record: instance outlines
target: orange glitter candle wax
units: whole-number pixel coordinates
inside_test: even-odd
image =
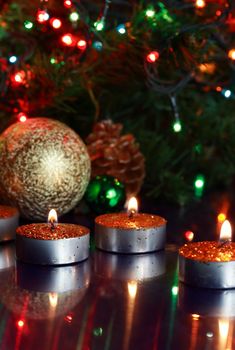
[[[6,241],[15,239],[16,228],[18,227],[19,223],[19,213],[17,209],[17,208],[6,206],[1,205],[0,208],[0,242],[2,241]]]
[[[100,215],[95,220],[95,243],[98,248],[107,251],[119,253],[144,253],[163,249],[165,245],[166,235],[166,220],[159,216],[142,213],[137,213],[137,204],[136,200],[132,198],[129,203],[128,213],[115,213]]]
[[[227,220],[221,227],[220,242],[210,241],[188,243],[179,249],[179,279],[187,284],[207,288],[214,288],[218,289],[235,288],[235,243],[230,241],[231,237],[231,227]]]

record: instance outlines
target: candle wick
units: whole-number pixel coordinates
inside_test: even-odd
[[[51,221],[50,223],[51,227],[51,230],[54,231],[56,227],[55,225],[55,221]]]
[[[227,239],[229,240],[225,240],[221,242],[219,242],[218,247],[219,248],[221,248],[225,246],[226,244],[231,243],[231,240]]]
[[[132,209],[131,209],[128,214],[129,218],[131,218],[136,214],[136,210]]]

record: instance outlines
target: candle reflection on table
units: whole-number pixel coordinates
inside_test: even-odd
[[[0,300],[13,314],[18,315],[24,314],[24,319],[50,319],[66,313],[81,301],[85,295],[90,281],[90,272],[89,261],[84,262],[76,265],[70,266],[51,267],[33,266],[17,262],[16,267],[12,267],[4,275],[0,270],[0,279],[2,280],[0,286]]]

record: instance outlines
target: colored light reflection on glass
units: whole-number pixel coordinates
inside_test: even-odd
[[[173,296],[177,296],[178,294],[178,290],[179,290],[178,286],[173,286],[171,290],[171,292]]]
[[[96,327],[98,328],[94,328],[93,331],[93,335],[97,337],[100,336],[102,336],[103,332],[103,329],[100,327]]]
[[[17,326],[20,330],[21,329],[23,328],[25,323],[23,323],[25,322],[21,319],[17,321]]]
[[[192,314],[192,319],[196,321],[199,320],[200,316],[201,315],[196,314]]]
[[[70,314],[69,314],[64,317],[66,318],[64,318],[66,322],[71,323],[73,319],[72,315]]]
[[[128,281],[128,285],[127,283],[129,297],[132,299],[135,299],[137,292],[137,282],[135,281],[130,281],[129,283]]]

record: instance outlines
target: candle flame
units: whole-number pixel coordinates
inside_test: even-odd
[[[227,220],[225,220],[222,225],[221,227],[220,236],[220,241],[224,241],[228,240],[230,241],[232,237],[232,231],[230,222]]]
[[[137,212],[138,210],[138,206],[137,199],[135,197],[131,197],[129,201],[128,202],[128,213],[132,214]]]
[[[55,209],[51,209],[48,215],[48,222],[52,225],[50,226],[55,227],[55,224],[58,222],[57,213]]]

